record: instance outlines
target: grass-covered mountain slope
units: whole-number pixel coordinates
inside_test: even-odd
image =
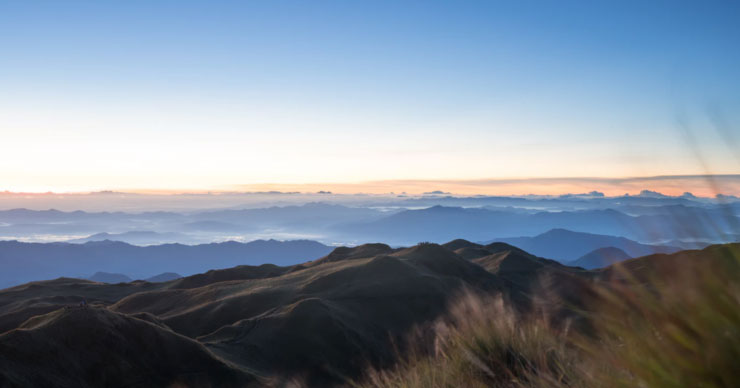
[[[343,385],[362,380],[369,370],[392,371],[416,346],[414,338],[434,338],[439,322],[445,320],[461,295],[500,299],[514,315],[525,315],[537,311],[547,316],[547,326],[585,330],[591,327],[589,316],[582,315],[599,296],[592,286],[658,271],[665,265],[715,261],[712,257],[726,251],[722,246],[667,255],[655,255],[626,261],[618,268],[590,271],[541,258],[503,242],[484,245],[456,239],[444,245],[425,243],[406,248],[392,248],[381,243],[339,248],[317,260],[291,266],[238,266],[156,283],[144,281],[114,284],[67,278],[29,283],[0,291],[0,380],[8,385],[111,386],[115,384],[208,386],[279,385],[300,382],[309,386]]]

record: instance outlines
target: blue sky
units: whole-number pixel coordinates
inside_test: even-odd
[[[717,132],[712,118],[718,117],[736,132],[740,121],[740,4],[733,1],[606,2],[596,1],[375,2],[192,1],[60,2],[0,1],[0,189],[33,191],[105,189],[208,189],[240,184],[338,182],[397,179],[462,179],[601,176],[608,177],[740,172],[730,133]]]

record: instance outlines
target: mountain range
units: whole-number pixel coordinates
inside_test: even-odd
[[[610,268],[594,271],[565,266],[504,243],[478,244],[461,239],[441,245],[425,243],[407,248],[395,248],[382,244],[338,248],[318,259],[290,266],[243,266],[211,271],[161,283],[138,281],[113,285],[69,278],[29,283],[0,291],[0,380],[12,385],[62,385],[84,387],[119,385],[252,386],[300,384],[311,386],[336,386],[362,376],[369,366],[384,368],[394,365],[399,354],[407,350],[409,334],[428,325],[445,312],[447,303],[464,291],[482,294],[499,294],[523,312],[540,302],[531,297],[536,289],[545,290],[547,309],[573,327],[580,325],[572,309],[581,309],[589,298],[586,285],[595,279],[614,276]],[[724,250],[740,248],[740,244],[626,260],[625,269],[641,272],[680,260],[714,260],[725,255]],[[76,307],[84,299],[87,307]]]
[[[140,247],[125,243],[105,240],[81,244],[63,243],[27,243],[15,241],[0,241],[0,268],[4,268],[0,275],[0,288],[33,280],[57,278],[61,276],[76,277],[86,277],[95,272],[104,272],[124,274],[136,279],[145,279],[164,272],[175,272],[185,275],[197,273],[216,268],[226,268],[241,264],[254,264],[271,263],[281,265],[291,265],[320,257],[330,252],[332,248],[314,241],[300,240],[289,241],[259,240],[247,243],[229,242],[194,245],[170,244]]]
[[[170,244],[138,246],[116,241],[103,240],[80,243],[26,243],[14,241],[0,241],[0,265],[7,269],[0,274],[0,287],[6,287],[33,280],[54,278],[62,276],[86,278],[94,273],[123,275],[130,279],[148,279],[165,271],[188,275],[212,269],[226,268],[240,264],[263,264],[290,265],[321,257],[331,251],[332,247],[314,241],[304,240],[289,241],[259,240],[247,243],[230,242],[192,245]],[[519,237],[492,239],[487,242],[505,242],[519,247],[539,257],[546,257],[571,265],[582,266],[589,269],[607,265],[617,260],[615,255],[601,261],[591,258],[577,264],[572,262],[595,250],[609,247],[623,250],[626,254],[625,258],[642,256],[654,253],[668,253],[677,251],[681,248],[671,246],[642,244],[626,238],[554,229],[533,237]],[[93,280],[108,282],[118,282],[128,280],[121,277],[114,279],[102,275]],[[455,212],[455,208],[445,210]]]
[[[129,232],[115,233],[101,232],[82,238],[67,240],[68,243],[83,243],[108,240],[128,243],[128,244],[144,246],[147,245],[172,244],[188,239],[187,235],[182,233],[170,232],[138,231],[127,231]]]
[[[642,244],[626,238],[613,236],[571,231],[563,229],[554,229],[533,237],[521,237],[497,239],[489,242],[500,241],[512,244],[536,255],[551,258],[564,263],[568,263],[579,259],[595,250],[611,247],[620,249],[626,253],[627,258],[644,256],[656,253],[673,253],[682,249],[670,246]]]
[[[624,237],[639,241],[698,240],[717,241],[736,241],[739,222],[738,216],[718,210],[675,206],[662,210],[652,209],[650,214],[634,216],[611,209],[584,210],[555,212],[541,211],[433,206],[429,208],[405,210],[373,221],[364,221],[343,225],[335,233],[347,240],[364,235],[364,241],[384,241],[391,244],[404,245],[421,241],[442,242],[460,237],[475,241],[489,241],[493,235],[502,238],[537,235],[553,229],[566,229],[572,231]]]
[[[566,229],[574,231],[624,237],[647,244],[664,244],[686,248],[692,248],[714,243],[738,241],[740,233],[740,201],[724,205],[710,201],[649,195],[637,197],[604,198],[597,196],[578,196],[554,198],[475,197],[465,198],[433,195],[421,198],[398,198],[359,196],[343,200],[342,204],[330,202],[335,197],[327,196],[327,202],[257,208],[201,209],[187,212],[155,211],[137,213],[125,212],[98,212],[15,209],[0,211],[0,240],[17,240],[33,242],[65,241],[77,243],[110,239],[138,245],[151,245],[170,243],[198,244],[231,240],[242,241],[273,238],[282,240],[309,239],[332,245],[360,244],[379,240],[392,245],[410,245],[422,241],[442,243],[458,237],[474,241],[537,235],[552,229]]]

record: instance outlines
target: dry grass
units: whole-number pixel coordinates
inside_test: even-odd
[[[416,335],[419,346],[392,370],[371,370],[367,380],[358,385],[364,387],[453,387],[464,386],[469,387],[552,386],[563,385],[572,379],[568,374],[578,360],[576,350],[572,348],[567,340],[568,330],[554,330],[542,319],[522,319],[504,304],[502,298],[483,298],[467,293],[454,303],[448,319],[436,323],[433,336]],[[419,338],[434,338],[421,344]]]
[[[604,382],[603,386],[631,387],[635,386],[658,387],[736,387],[740,386],[740,288],[740,252],[737,245],[731,245],[705,251],[705,259],[682,263],[683,269],[671,271],[669,277],[661,276],[667,270],[654,273],[644,286],[632,279],[596,289],[602,300],[593,317],[597,331],[595,339],[581,338],[578,343],[587,358],[609,366],[613,373],[594,375],[595,379]]]
[[[705,253],[711,257],[689,261],[695,265],[683,265],[680,271],[663,272],[656,271],[647,279],[636,280],[626,269],[620,273],[619,279],[593,286],[599,301],[587,312],[582,312],[592,329],[587,333],[570,330],[567,324],[554,328],[542,314],[524,316],[518,315],[498,298],[482,298],[467,293],[451,306],[449,317],[437,323],[432,336],[417,335],[418,346],[392,369],[370,371],[366,379],[356,385],[360,387],[581,387],[739,387],[740,383],[740,255],[737,244]]]

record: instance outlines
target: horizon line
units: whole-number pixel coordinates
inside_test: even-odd
[[[740,195],[740,174],[683,174],[681,175],[666,175],[611,177],[588,176],[584,177],[529,177],[507,178],[451,179],[397,179],[350,182],[268,183],[236,184],[207,188],[180,188],[174,189],[152,188],[107,188],[79,190],[20,190],[4,189],[0,194],[7,195],[78,195],[101,194],[184,195],[222,194],[312,194],[387,195],[405,194],[410,195],[423,195],[432,192],[440,192],[451,195],[498,195],[511,196],[585,194],[593,191],[604,192],[606,196],[634,195],[644,190],[654,191],[671,196],[679,196],[686,192],[699,196],[713,197],[718,194],[731,195]]]

